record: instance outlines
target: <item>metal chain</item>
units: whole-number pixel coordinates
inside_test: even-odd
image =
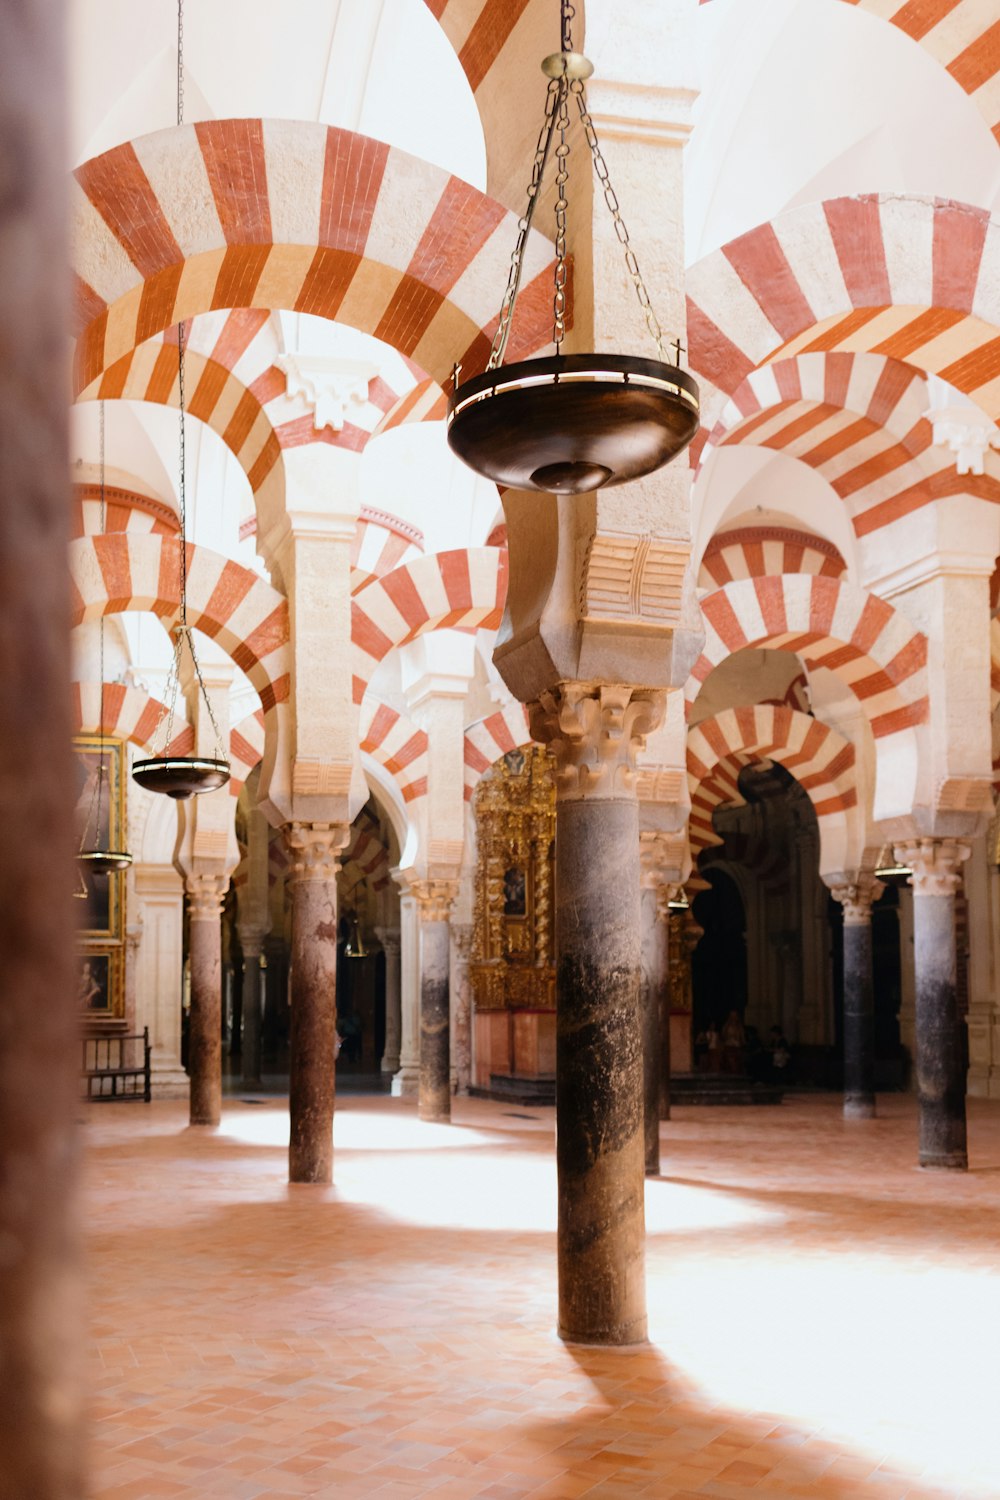
[[[543,123],[537,141],[525,212],[519,221],[517,238],[511,258],[509,277],[487,366],[488,372],[502,364],[509,336],[512,317],[521,281],[524,251],[554,133],[561,84],[559,79],[552,79],[548,85]]]
[[[572,0],[562,0],[561,9],[561,37],[562,51],[568,53],[573,51],[572,36],[572,23],[576,13]]]
[[[569,91],[568,82],[564,75],[559,81],[559,100],[557,114],[557,124],[560,140],[555,152],[558,164],[555,182],[556,189],[555,214],[556,228],[553,309],[553,340],[556,356],[560,356],[562,343],[565,333],[566,289],[568,274],[566,251],[566,235],[568,202],[566,191],[569,175]]]
[[[177,125],[181,126],[184,122],[184,80],[183,57],[183,0],[178,0],[177,27]]]
[[[582,80],[574,80],[571,87],[576,96],[579,113],[588,144],[592,154],[596,174],[614,223],[616,235],[624,250],[626,265],[650,332],[656,344],[660,360],[664,359],[663,334],[639,267],[610,177],[609,171],[600,148],[593,120],[588,110]]]

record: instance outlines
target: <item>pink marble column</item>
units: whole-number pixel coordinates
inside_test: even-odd
[[[337,880],[340,852],[347,843],[350,829],[344,824],[292,823],[284,831],[292,866],[287,881],[292,903],[291,963],[290,1108],[289,1182],[326,1185],[332,1181],[336,1011]]]
[[[70,324],[65,224],[66,166],[64,157],[62,52],[64,9],[59,0],[26,0],[0,7],[0,318],[4,355],[0,368],[0,803],[8,855],[0,867],[0,970],[3,976],[0,1115],[0,1494],[21,1500],[77,1500],[85,1491],[81,1417],[82,1287],[78,1255],[76,1182],[79,1048],[75,977],[73,791],[75,779],[71,752],[67,471],[65,345]]]
[[[217,1126],[221,1118],[222,996],[221,915],[229,876],[212,874],[194,874],[187,877],[186,886],[189,920],[189,951],[191,998],[188,1045],[188,1070],[190,1078],[190,1100],[189,1121],[192,1126]]]

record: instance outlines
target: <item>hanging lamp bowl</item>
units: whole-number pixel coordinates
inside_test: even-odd
[[[700,408],[697,382],[678,367],[654,360],[622,355],[580,354],[527,360],[495,369],[458,385],[448,402],[448,442],[453,451],[472,469],[495,482],[513,488],[561,494],[579,494],[631,480],[655,471],[682,452],[698,431]]]
[[[201,757],[160,756],[136,762],[132,769],[133,779],[146,790],[164,794],[177,799],[185,799],[191,796],[216,790],[225,785],[230,779],[230,764],[224,760]]]
[[[128,868],[132,863],[132,855],[129,851],[93,849],[95,850],[80,851],[76,856],[78,864],[82,870],[96,875],[111,874]]]

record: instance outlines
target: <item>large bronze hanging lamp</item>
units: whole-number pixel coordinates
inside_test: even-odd
[[[132,778],[148,791],[164,794],[178,800],[219,789],[230,780],[230,765],[226,757],[218,724],[203,680],[192,629],[187,622],[185,387],[185,330],[182,322],[178,327],[179,486],[179,619],[173,630],[174,652],[165,695],[165,705],[153,740],[160,745],[160,752],[133,765]],[[200,694],[214,732],[216,753],[211,756],[181,756],[167,754],[167,748],[172,741],[176,707],[180,686],[185,644],[188,650]],[[177,126],[183,125],[183,0],[178,0],[177,18]]]
[[[679,367],[680,343],[673,364],[664,358],[663,335],[638,266],[587,105],[583,81],[593,73],[592,64],[572,47],[571,24],[574,11],[570,0],[561,0],[562,47],[541,63],[549,81],[543,123],[536,148],[526,210],[519,223],[510,274],[486,371],[459,384],[459,369],[448,404],[448,442],[453,451],[472,469],[502,486],[575,495],[650,474],[678,455],[693,438],[699,426],[699,395],[696,381]],[[563,354],[567,284],[566,231],[571,97],[575,102],[598,177],[625,256],[626,266],[657,349],[657,359],[617,354]],[[524,250],[556,136],[556,224],[553,317],[554,356],[503,364],[522,276]]]
[[[108,875],[128,868],[132,862],[132,854],[126,850],[101,847],[101,823],[104,785],[107,774],[104,725],[105,633],[105,618],[102,613],[99,624],[99,675],[100,691],[99,714],[99,743],[97,775],[87,819],[82,832],[80,846],[76,857],[80,873],[80,888],[76,894],[86,899],[87,890],[84,874],[88,871],[96,875]],[[99,408],[100,487],[100,532],[104,535],[106,528],[105,447],[105,405],[102,399]],[[88,837],[93,825],[93,846],[88,848]],[[109,784],[108,806],[110,811],[111,788]]]

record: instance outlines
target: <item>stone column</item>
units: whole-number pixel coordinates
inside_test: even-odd
[[[915,978],[913,890],[909,886],[900,888],[898,895],[898,918],[901,979],[901,994],[899,1015],[900,1039],[909,1059],[909,1087],[911,1091],[916,1089],[916,982]]]
[[[376,927],[375,931],[385,956],[385,1044],[380,1066],[382,1072],[394,1074],[400,1066],[401,1031],[400,946],[400,930],[395,928]]]
[[[189,953],[191,998],[189,1022],[188,1070],[190,1078],[190,1100],[189,1123],[193,1126],[217,1126],[221,1117],[222,993],[221,918],[225,893],[229,883],[228,876],[213,874],[189,874],[186,879],[189,922]]]
[[[642,1036],[645,1175],[658,1175],[660,1171],[660,1099],[663,1069],[662,1059],[663,1043],[661,1013],[664,970],[662,947],[663,930],[658,909],[659,874],[655,868],[646,868],[645,863],[642,871],[640,900],[641,926],[640,1024]]]
[[[615,1346],[643,1342],[646,1336],[644,1261],[644,1132],[642,1050],[639,1017],[640,954],[639,835],[634,763],[645,736],[663,716],[665,694],[616,685],[562,684],[529,707],[532,736],[555,750],[557,787],[555,913],[557,1025],[557,1116],[559,1335],[568,1341]]]
[[[128,921],[125,931],[125,972],[124,1001],[126,1028],[129,1034],[135,1034],[137,1029],[137,973],[143,933],[143,923],[140,915],[138,920]]]
[[[875,1056],[874,992],[873,983],[871,913],[872,903],[885,889],[870,873],[862,872],[855,882],[831,887],[832,895],[843,908],[843,1012],[844,1046],[843,1112],[846,1119],[869,1119],[876,1115],[874,1074]]]
[[[263,1006],[263,991],[261,961],[264,934],[258,930],[240,926],[239,933],[243,956],[243,968],[241,1069],[242,1073],[241,1086],[248,1089],[260,1088],[261,1084],[261,1053]]]
[[[659,949],[661,962],[659,996],[659,1018],[660,1030],[658,1100],[659,1120],[670,1120],[671,1109],[672,1031],[673,977],[671,973],[670,902],[681,887],[671,884],[661,884],[657,889],[657,913],[659,928]]]
[[[419,917],[416,900],[408,885],[400,894],[400,987],[401,1001],[400,1068],[393,1078],[391,1089],[393,1096],[405,1098],[417,1098],[419,1091],[420,1055],[420,965],[419,942],[420,938]]]
[[[83,1314],[77,1226],[78,1015],[76,1008],[73,838],[74,766],[71,752],[67,474],[65,344],[68,322],[63,51],[65,8],[58,0],[30,0],[0,9],[0,171],[0,308],[4,353],[0,374],[0,796],[8,856],[0,873],[0,960],[3,977],[0,1070],[0,1490],[12,1500],[75,1500],[86,1491],[82,1426]]]
[[[290,1115],[289,1182],[327,1185],[332,1182],[333,1126],[335,1071],[337,919],[337,889],[338,855],[349,839],[349,824],[293,823],[286,826],[285,835],[291,866],[286,882],[291,894],[290,1059]]]
[[[454,1090],[457,1094],[467,1095],[471,1081],[472,1058],[471,1015],[471,990],[469,967],[474,924],[451,922],[453,988],[452,993],[453,1018],[452,1035]]]
[[[916,995],[916,1063],[919,1121],[919,1163],[921,1167],[960,1170],[967,1169],[965,1085],[961,1028],[964,1020],[957,1010],[957,962],[955,932],[955,894],[961,882],[961,865],[969,854],[969,846],[954,840],[925,838],[895,847],[895,858],[912,869]]]
[[[451,1094],[450,1069],[450,910],[458,892],[458,881],[433,879],[416,882],[413,888],[420,915],[420,1064],[418,1110],[419,1118],[428,1121],[449,1121]]]

